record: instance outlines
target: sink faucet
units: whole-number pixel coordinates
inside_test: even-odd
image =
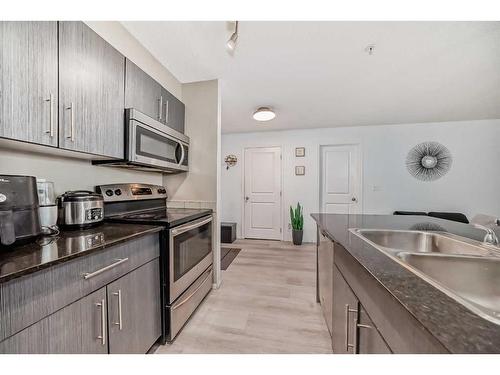
[[[485,230],[486,234],[483,240],[483,243],[487,245],[492,245],[498,247],[500,244],[500,242],[494,230],[485,226],[475,223],[473,223],[474,227]]]

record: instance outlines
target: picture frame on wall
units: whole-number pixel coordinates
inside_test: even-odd
[[[305,166],[295,166],[295,175],[300,176],[301,176],[305,175]]]
[[[295,156],[298,157],[305,157],[305,147],[299,147],[295,148]]]

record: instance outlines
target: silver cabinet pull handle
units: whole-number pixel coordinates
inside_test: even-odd
[[[117,290],[119,291],[113,293],[113,295],[118,297],[118,322],[115,322],[114,325],[118,325],[120,331],[123,327],[122,320],[122,295],[121,290]]]
[[[96,306],[101,309],[101,332],[99,336],[96,336],[98,337],[96,338],[101,340],[101,345],[106,345],[106,312],[105,299],[102,299],[100,303],[96,303]]]
[[[169,102],[170,101],[166,100],[165,105],[165,122],[168,123],[169,121]]]
[[[74,142],[74,105],[72,101],[69,106],[66,109],[70,111],[70,135],[65,138],[67,138]]]
[[[160,120],[162,120],[163,103],[163,99],[161,95],[160,98],[158,100],[158,120],[162,121]]]
[[[84,279],[87,280],[96,276],[113,268],[123,263],[127,262],[129,258],[125,258],[121,259],[117,259],[117,261],[109,265],[90,273],[84,273],[83,276]]]
[[[355,335],[355,340],[354,344],[350,344],[349,341],[349,314],[351,313],[355,313],[359,312],[355,309],[351,309],[348,303],[345,306],[345,345],[346,351],[349,351],[349,348],[353,348],[355,353],[356,349],[356,329],[354,333]],[[356,324],[356,319],[355,322]]]
[[[49,134],[50,137],[54,137],[54,121],[53,102],[53,95],[51,91],[49,94],[49,98],[44,100],[47,102],[49,102],[49,130],[48,130],[44,133]]]
[[[372,329],[373,327],[370,326],[365,324],[357,324],[357,327],[362,328]]]

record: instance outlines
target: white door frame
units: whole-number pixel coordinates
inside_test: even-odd
[[[322,180],[323,176],[322,169],[323,163],[322,154],[322,150],[324,147],[335,146],[357,146],[358,168],[357,178],[359,182],[359,196],[357,197],[360,210],[360,214],[364,214],[363,195],[363,150],[361,142],[340,142],[338,143],[334,143],[320,144],[318,148],[318,188],[318,212],[322,212],[322,189],[323,191]]]
[[[283,187],[283,149],[282,145],[261,145],[257,146],[247,146],[242,148],[241,156],[241,162],[243,167],[243,171],[241,179],[241,235],[244,240],[246,238],[245,213],[246,206],[245,203],[245,163],[245,152],[247,149],[268,148],[280,148],[280,192],[281,190],[280,201],[281,212],[280,214],[281,236],[281,241],[283,241],[284,235],[284,230],[283,223],[285,222],[283,218],[283,200],[284,196]]]

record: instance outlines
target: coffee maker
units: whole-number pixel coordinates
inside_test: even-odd
[[[8,246],[17,243],[28,241],[41,234],[41,229],[39,221],[38,210],[39,203],[38,200],[36,178],[32,176],[0,175],[0,246]]]

